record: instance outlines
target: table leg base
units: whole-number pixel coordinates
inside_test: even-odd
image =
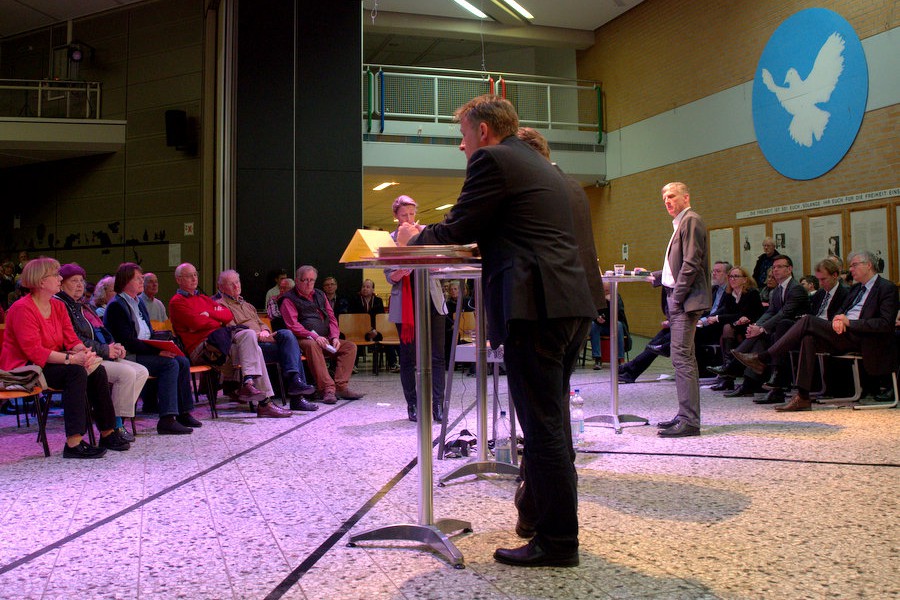
[[[400,540],[417,542],[425,544],[446,558],[455,568],[460,569],[464,568],[464,560],[462,554],[450,540],[447,534],[455,531],[472,532],[471,522],[454,519],[439,519],[432,525],[402,524],[385,526],[360,533],[351,537],[348,546],[355,547],[359,541],[388,540]]]
[[[619,415],[598,415],[586,418],[585,424],[596,424],[600,426],[612,427],[618,435],[622,432],[622,428],[625,424],[644,425],[648,425],[650,421],[646,418],[634,415],[623,414]]]
[[[505,462],[489,461],[474,461],[461,466],[439,479],[438,487],[442,487],[448,481],[457,478],[469,475],[488,474],[515,475],[519,475],[519,467]]]

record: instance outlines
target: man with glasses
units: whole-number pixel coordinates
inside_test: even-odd
[[[757,354],[734,352],[734,357],[756,374],[762,374],[768,364],[779,359],[791,349],[799,346],[800,354],[797,375],[797,393],[787,405],[775,407],[777,411],[786,412],[811,410],[810,391],[814,382],[818,363],[817,353],[824,352],[834,353],[861,352],[867,374],[876,376],[890,373],[896,364],[896,349],[893,343],[894,323],[898,308],[898,295],[896,285],[879,276],[875,270],[875,257],[868,251],[860,251],[849,254],[850,272],[855,282],[848,292],[837,314],[830,321],[806,314],[766,351]]]
[[[294,333],[306,358],[316,385],[316,398],[327,404],[335,404],[338,399],[360,399],[365,395],[350,388],[349,381],[356,358],[356,344],[347,340],[341,340],[337,318],[324,292],[315,288],[318,271],[309,264],[297,268],[294,289],[282,295],[280,308],[286,327]],[[326,361],[326,354],[336,360],[333,379],[329,373]]]
[[[733,352],[752,353],[761,352],[770,345],[799,318],[809,312],[809,296],[803,288],[793,277],[793,264],[789,256],[779,255],[773,261],[772,272],[777,285],[771,294],[768,308],[754,324],[748,325],[745,339]],[[744,382],[733,391],[724,394],[728,397],[751,397],[762,390],[762,374],[746,370]],[[737,377],[745,370],[737,360],[728,360],[720,367],[711,367],[708,369],[716,374]],[[774,403],[780,401],[775,393],[756,403]]]

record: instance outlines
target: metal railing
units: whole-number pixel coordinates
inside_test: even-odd
[[[97,82],[42,80],[0,79],[0,117],[62,118],[83,119],[100,119],[101,84]]]
[[[596,83],[557,78],[512,74],[496,76],[482,72],[380,65],[364,65],[364,113],[367,124],[367,132],[372,133],[374,123],[378,124],[379,133],[389,133],[388,121],[424,121],[436,123],[452,122],[454,110],[475,96],[487,93],[502,95],[511,101],[516,108],[522,125],[548,129],[562,129],[598,132],[598,143],[602,142],[602,121],[601,86]]]

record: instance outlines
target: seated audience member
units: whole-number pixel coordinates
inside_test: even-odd
[[[355,297],[350,299],[348,313],[353,314],[368,314],[370,318],[370,330],[365,336],[367,341],[380,341],[383,337],[376,329],[376,314],[385,314],[385,308],[383,300],[375,294],[375,283],[370,279],[365,279],[362,284],[359,294]],[[397,351],[392,347],[387,347],[385,351],[389,370],[393,373],[401,372],[397,361]]]
[[[337,294],[338,284],[336,278],[332,276],[328,276],[323,279],[322,284],[322,289],[334,314],[336,320],[341,314],[349,313],[349,301],[344,296]]]
[[[145,367],[151,376],[156,378],[159,416],[157,432],[162,435],[172,435],[191,434],[193,429],[203,426],[191,413],[193,402],[189,359],[174,352],[162,351],[146,343],[153,335],[149,314],[140,296],[144,285],[144,278],[140,267],[134,263],[122,263],[116,271],[113,289],[117,294],[107,307],[103,322],[114,338],[125,347],[127,358]]]
[[[771,301],[767,309],[754,323],[750,323],[748,318],[744,341],[737,346],[735,351],[746,352],[761,351],[769,346],[801,316],[809,312],[809,297],[806,292],[792,276],[793,266],[791,259],[783,254],[775,258],[772,270],[776,286],[771,294]],[[726,393],[727,397],[751,397],[756,393],[762,391],[762,381],[756,373],[744,369],[740,363],[732,358],[728,360],[720,367],[707,368],[718,375],[734,377],[744,372],[745,376],[744,382],[734,390]],[[739,319],[737,323],[742,323],[744,319]],[[757,403],[767,402],[763,400]]]
[[[771,237],[766,237],[762,243],[763,252],[758,258],[753,271],[753,278],[761,290],[765,285],[769,270],[772,266],[775,258],[779,255],[776,249],[776,245],[774,241]]]
[[[868,251],[856,251],[848,256],[849,266],[855,282],[848,292],[838,312],[831,321],[810,314],[802,317],[768,349],[758,353],[734,353],[734,357],[755,373],[762,374],[768,365],[780,359],[791,349],[799,346],[800,350],[796,381],[797,393],[786,405],[778,406],[774,410],[785,412],[811,410],[810,392],[816,377],[819,352],[840,353],[861,352],[866,372],[871,375],[884,375],[896,367],[896,348],[894,342],[894,325],[898,308],[898,295],[896,285],[875,273],[875,257]]]
[[[335,404],[338,398],[347,399],[358,399],[365,395],[350,389],[349,382],[356,356],[356,345],[341,338],[337,319],[324,291],[314,288],[318,272],[313,266],[305,265],[297,269],[294,289],[281,296],[281,313],[287,327],[298,338],[301,349],[306,358],[317,388],[317,394],[325,404]],[[337,359],[333,379],[329,373],[325,358],[326,354]]]
[[[761,316],[764,310],[760,300],[756,282],[750,275],[747,270],[740,266],[736,266],[729,269],[728,280],[724,305],[716,320],[722,325],[720,341],[720,347],[723,363],[730,360],[732,350],[745,339],[747,326]],[[719,375],[716,382],[710,388],[715,391],[729,391],[734,389],[734,378],[728,375]]]
[[[156,321],[166,321],[168,318],[165,305],[158,297],[159,289],[159,284],[158,277],[152,272],[144,273],[144,290],[140,295],[141,300],[143,301],[151,320]]]
[[[20,250],[17,255],[17,261],[14,267],[14,275],[19,276],[23,271],[25,266],[30,259],[29,254],[27,250]]]
[[[272,328],[276,330],[285,329],[284,321],[280,312],[279,302],[282,295],[295,287],[294,280],[286,277],[279,282],[279,294],[271,298],[267,301],[266,310],[268,316],[272,324]]]
[[[241,325],[246,327],[257,335],[259,346],[267,363],[276,361],[280,364],[284,380],[282,384],[290,398],[291,410],[312,411],[318,410],[318,406],[304,399],[303,395],[312,395],[315,391],[315,387],[307,384],[301,358],[301,353],[297,339],[291,331],[283,328],[273,333],[269,327],[262,322],[254,306],[243,299],[239,273],[233,270],[227,270],[220,273],[217,284],[220,294],[217,302],[229,309],[234,318],[228,325]]]
[[[14,262],[7,260],[0,264],[0,307],[7,309],[9,306],[8,301],[9,295],[15,290],[16,278],[15,280]]]
[[[105,314],[106,306],[115,296],[114,285],[114,278],[111,276],[105,276],[96,283],[90,302],[94,309],[97,315],[101,317]]]
[[[764,307],[768,307],[772,291],[777,287],[778,283],[774,276],[771,267],[765,276],[764,284],[759,287],[760,299]]]
[[[598,315],[591,324],[590,335],[592,351],[592,357],[594,361],[593,370],[600,370],[602,361],[601,342],[601,336],[609,336],[610,330],[610,309],[608,303],[605,308],[598,310]],[[619,325],[617,329],[617,342],[618,364],[624,364],[624,332],[627,326],[627,319],[625,313],[624,302],[619,295],[617,310]],[[604,290],[607,304],[610,300],[610,283],[603,282]]]
[[[287,278],[287,272],[283,269],[276,269],[272,271],[271,270],[269,279],[274,282],[274,286],[268,290],[267,290],[264,301],[264,305],[268,306],[269,302],[278,296],[284,291],[281,286],[282,281]]]
[[[111,388],[111,397],[115,412],[117,432],[127,441],[134,442],[134,436],[125,430],[123,419],[135,417],[135,406],[149,375],[148,369],[138,363],[126,359],[127,351],[123,345],[115,342],[114,338],[90,305],[82,302],[84,294],[85,270],[75,262],[60,267],[61,291],[54,296],[65,304],[75,332],[85,346],[101,357]]]
[[[808,275],[800,278],[800,283],[811,297],[819,288],[817,278],[813,275]]]
[[[48,385],[61,390],[66,439],[63,458],[99,458],[108,450],[127,451],[131,445],[115,430],[115,416],[105,369],[101,366],[99,357],[82,343],[75,333],[64,304],[53,296],[60,291],[59,263],[54,259],[41,257],[28,262],[21,273],[21,283],[31,291],[11,307],[0,359],[0,369],[9,370],[31,364],[41,367]],[[91,446],[82,439],[89,425],[85,408],[88,403],[90,407],[93,419],[100,431],[99,447]]]
[[[16,282],[14,291],[10,293],[7,297],[7,306],[11,307],[13,303],[25,296],[28,292],[28,290],[22,286],[21,280],[19,278]]]
[[[657,356],[669,356],[670,334],[667,321],[663,321],[661,330],[649,341],[644,350],[633,359],[619,367],[619,382],[627,384],[632,383],[650,366]],[[712,333],[720,329],[722,324],[719,318],[720,314],[724,309],[727,292],[727,274],[730,268],[730,264],[722,261],[716,261],[713,266],[711,273],[713,287],[711,291],[712,303],[711,308],[701,318],[698,323],[698,328],[702,322],[704,326],[696,333],[699,339],[701,331],[709,334],[707,338],[712,340]],[[706,340],[702,343],[712,343]]]
[[[199,280],[196,268],[191,263],[183,263],[174,270],[178,289],[169,303],[170,317],[175,333],[180,336],[191,362],[195,364],[203,364],[209,336],[224,327],[235,318],[231,311],[197,289]],[[257,417],[283,418],[291,416],[291,411],[277,406],[270,401],[273,391],[265,365],[265,359],[257,341],[257,334],[253,330],[244,328],[227,328],[225,333],[230,339],[231,345],[229,355],[232,365],[240,365],[243,377],[238,393],[239,397],[249,402],[258,402]]]

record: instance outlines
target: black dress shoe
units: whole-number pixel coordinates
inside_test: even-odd
[[[414,405],[408,405],[407,409],[408,411],[408,420],[413,422],[417,422],[417,407]]]
[[[104,448],[88,445],[83,439],[79,444],[73,447],[65,445],[62,456],[66,458],[86,459],[101,458],[106,454],[107,450]]]
[[[114,429],[109,435],[100,438],[99,443],[100,447],[108,450],[119,451],[127,451],[130,447],[130,443],[128,442]]]
[[[444,419],[442,406],[438,405],[434,405],[432,410],[433,420],[436,423],[441,423]]]
[[[678,424],[679,420],[676,418],[667,421],[657,422],[657,429],[666,429]]]
[[[310,385],[302,381],[299,375],[295,375],[289,383],[287,390],[287,394],[289,397],[310,396],[314,394],[316,390],[315,386]]]
[[[727,377],[722,376],[714,385],[710,387],[711,390],[716,391],[729,391],[734,390],[734,379]]]
[[[753,397],[757,391],[755,387],[750,385],[742,384],[732,391],[724,393],[724,396],[729,398],[738,397]]]
[[[293,411],[309,411],[309,412],[318,410],[319,406],[315,404],[302,397],[296,398],[290,398],[290,409]]]
[[[782,389],[778,388],[769,391],[763,399],[754,399],[753,403],[760,404],[782,404],[786,402],[785,394]]]
[[[728,374],[726,363],[722,365],[708,366],[707,369],[708,371],[713,373],[720,377],[729,375]]]
[[[202,427],[202,423],[194,417],[189,413],[182,413],[177,416],[176,419],[177,422],[187,427],[194,428],[198,428]]]
[[[161,435],[178,435],[191,434],[194,430],[178,422],[174,416],[166,416],[160,418],[157,425],[157,432]]]
[[[678,423],[666,429],[662,429],[657,432],[658,436],[661,437],[672,438],[679,437],[700,436],[700,428],[695,426],[688,425],[685,421],[679,421]]]
[[[762,375],[765,371],[767,367],[766,364],[761,361],[756,353],[745,353],[734,351],[731,353],[735,358],[751,370],[758,375]]]
[[[574,567],[579,565],[578,550],[568,553],[547,553],[532,539],[529,543],[518,548],[507,549],[498,547],[493,556],[496,561],[507,565],[529,567],[553,566],[558,567]]]

